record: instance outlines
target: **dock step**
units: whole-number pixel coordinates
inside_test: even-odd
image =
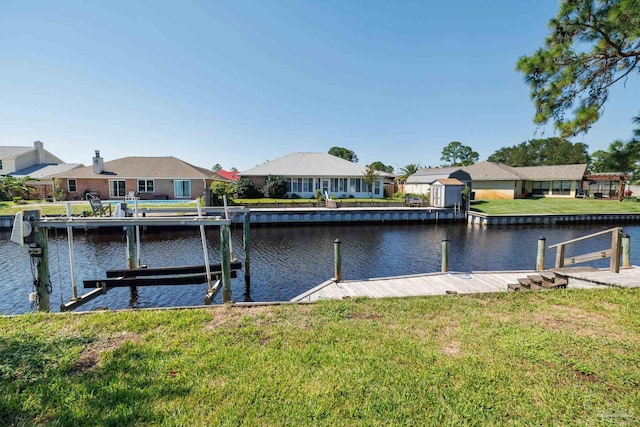
[[[524,278],[518,278],[518,284],[508,284],[507,287],[509,291],[530,291],[550,289],[555,289],[566,288],[568,283],[568,279],[560,275],[550,271],[542,271],[537,274],[528,276]]]

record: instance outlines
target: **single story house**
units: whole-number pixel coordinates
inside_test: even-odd
[[[484,161],[462,168],[471,175],[473,183],[472,199],[515,199],[529,197],[558,197],[571,198],[576,197],[581,188],[583,178],[586,172],[587,165],[583,164],[519,167],[512,167],[498,163]]]
[[[291,196],[295,194],[302,198],[315,198],[316,190],[320,190],[322,196],[326,193],[337,198],[345,198],[349,197],[360,198],[384,198],[384,178],[394,176],[386,172],[377,171],[378,176],[370,187],[364,179],[366,167],[326,153],[295,152],[265,163],[254,168],[241,172],[239,176],[249,178],[257,188],[261,188],[269,175],[285,177],[287,184],[287,195]]]
[[[202,196],[214,181],[227,181],[226,179],[205,168],[197,167],[175,157],[127,157],[105,162],[96,149],[92,165],[53,175],[61,180],[61,187],[67,191],[67,200],[85,199],[90,195],[104,199],[122,199],[131,195],[144,200],[155,199],[192,199]]]
[[[436,180],[445,179],[455,179],[470,187],[472,182],[470,174],[459,167],[446,167],[442,168],[424,168],[409,176],[404,184],[404,194],[430,194],[431,186]]]

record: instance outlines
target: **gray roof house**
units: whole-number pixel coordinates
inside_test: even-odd
[[[28,183],[31,188],[29,198],[40,198],[50,196],[54,193],[54,186],[53,175],[65,171],[84,166],[80,164],[70,164],[64,163],[61,159],[44,149],[44,144],[40,141],[35,141],[33,147],[13,146],[0,146],[0,175],[7,175],[19,178],[30,177],[35,179]]]
[[[340,198],[352,197],[357,198],[384,198],[384,178],[394,176],[386,172],[378,172],[378,177],[370,188],[364,180],[365,166],[325,153],[295,152],[264,163],[249,170],[240,172],[240,177],[249,177],[257,188],[264,186],[267,177],[271,175],[284,177],[287,181],[289,197],[295,194],[303,198],[310,198],[315,196],[316,190],[320,190],[323,195],[327,194]]]
[[[431,186],[435,181],[445,179],[457,179],[467,186],[471,186],[471,178],[470,174],[459,167],[445,167],[441,168],[427,168],[421,169],[408,177],[404,185],[404,194],[429,194],[430,192]]]
[[[61,159],[44,149],[44,144],[40,141],[35,141],[33,147],[23,146],[0,146],[0,175],[8,175],[35,165],[52,164],[60,164],[64,163]]]
[[[575,197],[580,188],[586,172],[587,164],[519,167],[512,167],[498,163],[485,161],[462,168],[471,175],[473,183],[473,199],[512,199],[528,197]]]

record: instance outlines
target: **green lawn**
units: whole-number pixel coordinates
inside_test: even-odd
[[[488,214],[498,215],[537,214],[588,214],[611,213],[640,213],[640,202],[636,202],[635,199],[619,201],[602,199],[570,199],[548,198],[533,198],[531,199],[501,200],[491,200],[477,201],[471,205],[471,210]]]
[[[403,425],[636,425],[640,424],[640,291],[608,289],[372,300],[327,301],[313,305],[295,305],[249,308],[231,307],[185,310],[102,312],[87,314],[30,315],[0,319],[0,418],[2,425],[114,425],[319,425],[342,426]]]
[[[16,204],[11,201],[0,202],[0,215],[15,215],[19,210],[39,209],[43,215],[47,215],[51,216],[58,215],[66,215],[66,203],[62,202],[56,203],[41,203],[38,201],[31,201],[26,204]],[[156,207],[154,208],[188,207],[195,207],[195,202],[175,203],[149,203],[145,204],[144,201],[140,201],[137,206],[141,208]],[[72,211],[72,215],[81,215],[85,212],[91,213],[92,211],[89,202],[73,202],[71,205]],[[112,203],[109,201],[103,201],[103,203]],[[129,204],[129,207],[133,208],[133,204]]]

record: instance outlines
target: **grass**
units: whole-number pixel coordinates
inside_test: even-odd
[[[543,214],[591,214],[614,213],[640,213],[640,203],[635,201],[635,199],[619,201],[600,199],[574,199],[546,198],[532,198],[530,199],[500,200],[484,200],[473,203],[471,206],[472,211],[480,212],[493,215]]]
[[[207,309],[49,315],[36,314],[0,319],[0,419],[6,425],[352,425],[630,425],[640,423],[640,292],[632,290],[605,289],[398,299],[327,301],[318,304],[265,307],[218,307]]]
[[[318,203],[316,199],[307,198],[289,199],[258,198],[256,199],[234,199],[233,202],[240,205],[245,204],[257,205],[262,204],[279,204],[285,205],[289,204],[293,205],[300,204]],[[348,198],[340,199],[336,198],[335,201],[343,204],[363,202],[368,203],[383,203],[392,201],[393,202],[400,202],[404,200],[401,198]],[[324,198],[319,204],[324,205]]]
[[[30,201],[26,204],[15,204],[11,201],[6,202],[0,202],[0,215],[15,215],[19,210],[39,209],[43,215],[53,216],[60,215],[66,215],[66,202],[54,203],[40,203],[40,201]],[[145,204],[144,201],[139,201],[138,208],[145,208],[149,207],[153,208],[194,207],[196,206],[194,202],[176,203],[149,203]],[[72,215],[81,215],[85,212],[92,212],[89,202],[73,202],[71,205]],[[111,203],[111,201],[103,201],[103,203]],[[134,205],[129,204],[130,208]]]

